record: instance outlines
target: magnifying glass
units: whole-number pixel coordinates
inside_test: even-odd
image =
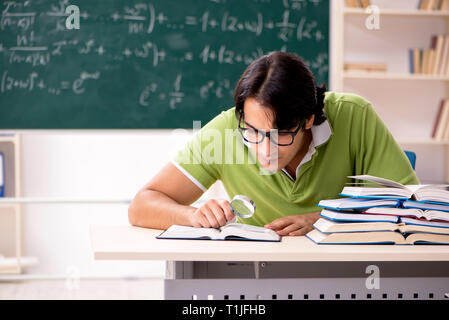
[[[234,196],[230,203],[231,209],[234,214],[242,218],[249,218],[253,216],[256,208],[254,201],[247,197],[242,195],[238,195]]]

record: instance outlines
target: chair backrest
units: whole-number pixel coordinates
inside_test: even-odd
[[[416,153],[412,151],[404,150],[404,151],[408,158],[410,162],[413,169],[415,170],[416,158]]]

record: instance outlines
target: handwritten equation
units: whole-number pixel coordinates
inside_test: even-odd
[[[80,9],[80,30],[69,30],[65,27],[66,9],[70,0],[8,1],[0,2],[0,58],[0,100],[2,96],[38,93],[53,96],[84,96],[88,99],[104,83],[115,87],[109,88],[114,94],[126,86],[130,89],[120,95],[120,101],[145,108],[166,108],[174,110],[182,107],[186,98],[193,97],[200,101],[231,105],[235,82],[246,67],[261,56],[275,50],[309,54],[302,56],[316,76],[327,79],[328,67],[328,12],[322,13],[321,7],[328,9],[328,0],[252,0],[245,3],[231,0],[185,1],[174,6],[162,1],[111,1],[110,8],[106,5],[98,6],[89,1],[80,0],[77,4]],[[126,81],[135,81],[135,85],[122,84]]]

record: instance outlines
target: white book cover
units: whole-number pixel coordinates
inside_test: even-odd
[[[408,185],[403,185],[397,182],[391,180],[373,176],[369,175],[359,175],[355,176],[347,176],[351,178],[368,181],[388,188],[386,191],[389,191],[391,196],[392,188],[395,188],[405,190],[409,192],[408,198],[413,198],[414,200],[421,201],[448,202],[449,204],[449,185],[445,184],[436,184]],[[359,188],[360,193],[365,191],[364,195],[369,195],[365,192],[371,190],[364,187]],[[348,194],[357,190],[355,187],[351,189],[346,189]],[[400,192],[401,196],[405,193]],[[380,191],[383,189],[377,189]]]

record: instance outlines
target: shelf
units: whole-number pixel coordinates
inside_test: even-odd
[[[380,15],[398,16],[427,17],[445,17],[443,18],[449,17],[449,11],[431,10],[404,9],[379,9]],[[343,12],[346,15],[366,15],[372,13],[366,12],[366,9],[360,8],[344,8]]]
[[[0,197],[0,208],[9,208],[16,209],[17,205],[18,204],[13,203],[9,203],[9,202],[4,203],[3,204],[2,199],[5,199],[5,197]]]
[[[428,138],[430,139],[397,139],[397,142],[400,144],[404,144],[423,145],[440,145],[445,146],[449,145],[449,141],[439,141],[435,140]]]
[[[420,74],[400,73],[376,72],[369,72],[347,71],[343,73],[343,78],[348,79],[362,79],[385,80],[403,80],[436,81],[449,81],[449,76],[443,75],[424,75]]]
[[[18,268],[29,267],[37,265],[38,261],[39,260],[35,257],[26,257],[24,256],[20,258],[20,266],[17,257],[0,257],[0,274],[12,273],[17,271]]]
[[[0,142],[15,142],[17,141],[16,136],[17,135],[1,135],[0,133]]]
[[[0,206],[11,206],[14,204],[122,204],[129,205],[133,199],[129,198],[88,198],[66,197],[0,197]]]
[[[414,87],[401,93],[412,99],[414,95],[429,99],[431,92],[425,91],[430,87],[438,88],[441,99],[448,98],[449,91],[449,74],[413,74],[409,72],[408,63],[404,69],[383,71],[345,70],[345,62],[352,53],[357,54],[358,58],[352,62],[356,63],[360,60],[371,63],[380,62],[398,64],[402,65],[404,61],[398,57],[393,60],[388,55],[390,51],[403,48],[403,59],[409,62],[408,50],[421,40],[428,42],[431,37],[424,34],[440,34],[448,31],[449,23],[449,10],[420,10],[415,6],[411,5],[403,8],[384,8],[380,6],[375,6],[369,10],[365,8],[347,8],[343,0],[332,1],[333,8],[331,26],[333,39],[337,39],[332,46],[331,64],[332,70],[332,91],[345,92],[350,88],[363,97],[366,90],[373,92],[369,100],[374,104],[378,104],[377,99],[389,99],[386,93],[374,91],[375,86],[384,82],[388,85],[399,84]],[[427,155],[428,159],[420,169],[423,175],[427,175],[431,179],[439,179],[433,171],[442,169],[441,179],[449,183],[449,141],[435,141],[423,130],[423,135],[408,135],[406,130],[395,140],[406,149],[415,149],[430,149],[443,158],[441,162],[437,160],[433,169],[432,155]],[[374,61],[372,52],[361,53],[347,44],[352,43],[365,34],[377,43],[378,57]],[[390,22],[386,25],[388,29],[380,33],[370,31],[362,21],[374,14],[377,14]],[[415,34],[407,32],[407,24],[417,25],[420,32]],[[416,98],[416,103],[410,104],[406,108],[416,108],[422,100]],[[405,32],[402,39],[395,44],[396,37]],[[389,121],[393,115],[389,110],[385,110]],[[403,105],[400,110],[408,112]],[[350,28],[358,28],[356,33]],[[415,129],[409,127],[410,133]],[[401,100],[399,96],[393,99]],[[431,123],[427,125],[433,125],[433,118]],[[401,121],[407,121],[407,117]],[[432,96],[435,101],[437,97]],[[393,47],[389,47],[392,42]]]

